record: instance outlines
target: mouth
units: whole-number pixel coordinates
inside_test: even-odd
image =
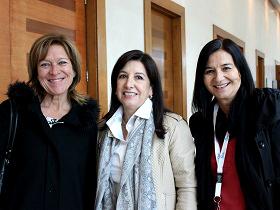
[[[64,80],[64,78],[57,78],[55,79],[48,79],[48,82],[53,83],[58,82]]]
[[[223,83],[225,84],[215,85],[213,86],[218,89],[222,89],[228,86],[230,83]]]
[[[139,95],[137,93],[133,92],[123,92],[123,95],[126,96],[132,96]]]

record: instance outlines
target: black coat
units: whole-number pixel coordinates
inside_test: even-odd
[[[261,90],[256,89],[254,96],[248,100],[242,99],[242,105],[239,110],[234,119],[235,127],[231,128],[237,140],[236,151],[236,161],[238,173],[240,179],[241,187],[245,197],[246,209],[251,210],[280,210],[280,201],[279,197],[280,193],[280,90],[266,89]],[[196,113],[191,116],[190,121],[190,128],[196,144],[196,172],[198,188],[197,187],[198,210],[209,210],[214,209],[213,205],[213,201],[215,185],[211,170],[210,158],[214,143],[213,132],[213,103],[205,119],[201,113]]]
[[[7,210],[86,210],[93,209],[96,186],[96,148],[98,109],[96,102],[92,100],[88,100],[86,104],[82,106],[75,102],[72,102],[72,107],[69,113],[61,119],[64,123],[55,124],[51,129],[40,109],[40,104],[32,89],[23,83],[18,83],[10,87],[8,95],[15,100],[18,107],[19,117],[18,127],[12,155],[12,160],[4,183],[3,190],[0,200],[0,209]],[[4,101],[0,106],[0,159],[2,161],[6,147],[10,110],[8,101]]]

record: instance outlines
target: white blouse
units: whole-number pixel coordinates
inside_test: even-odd
[[[106,123],[110,130],[109,135],[119,141],[113,154],[112,153],[111,164],[111,174],[110,172],[111,177],[115,184],[117,184],[117,193],[119,192],[119,188],[118,188],[120,183],[123,164],[124,159],[128,142],[125,140],[123,135],[121,126],[123,113],[123,108],[121,105],[116,112],[114,114]],[[148,98],[141,107],[139,107],[137,111],[131,116],[126,125],[126,129],[128,133],[127,138],[131,132],[140,122],[140,118],[149,119],[151,111],[152,111],[152,101]]]

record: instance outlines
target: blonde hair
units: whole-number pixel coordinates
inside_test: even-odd
[[[46,34],[36,40],[31,47],[28,59],[28,69],[29,79],[28,83],[34,90],[38,95],[41,100],[45,97],[46,93],[45,89],[41,85],[38,79],[38,66],[39,62],[45,58],[51,45],[59,45],[63,47],[65,51],[71,62],[75,76],[73,79],[73,81],[68,90],[68,97],[69,101],[74,100],[80,104],[84,104],[87,98],[84,96],[78,93],[75,89],[77,85],[81,79],[81,62],[80,55],[77,49],[70,39],[63,35],[59,34]]]

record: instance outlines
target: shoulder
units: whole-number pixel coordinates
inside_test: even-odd
[[[278,89],[267,88],[259,89],[258,89],[259,88],[255,89],[255,95],[257,100],[261,103],[262,101],[266,102],[267,101],[280,101],[280,90]]]
[[[280,120],[280,90],[278,89],[264,88],[262,89],[257,89],[256,88],[255,93],[256,113],[259,113],[259,116],[257,118],[258,121],[261,121],[266,124],[272,123],[276,121]]]
[[[98,105],[96,101],[96,100],[91,99],[87,99],[85,103],[83,104],[78,104],[77,102],[73,102],[73,109],[79,117],[82,124],[86,123],[84,124],[95,122],[95,124],[96,124],[99,117],[99,112],[100,110]]]
[[[200,125],[203,121],[203,116],[201,112],[194,112],[196,113],[192,114],[189,120],[189,126],[190,124],[191,129]]]
[[[38,101],[38,98],[35,93],[33,89],[28,85],[24,82],[16,82],[12,84],[11,83],[8,89],[7,96],[8,94],[9,99],[11,99],[15,101],[18,107],[26,106],[29,104],[35,102],[33,101]]]
[[[203,126],[204,122],[204,120],[203,116],[201,112],[196,112],[190,117],[189,121],[189,125],[191,132],[192,136],[195,138],[199,137],[198,136],[201,132],[201,128],[206,126]]]
[[[164,119],[163,124],[164,125],[166,129],[170,131],[176,129],[174,128],[181,129],[181,128],[183,129],[187,127],[187,123],[183,117],[175,113],[170,112],[166,112],[164,115]]]
[[[164,115],[164,123],[171,124],[169,123],[173,124],[171,123],[177,123],[181,121],[184,121],[183,117],[175,113],[169,112],[165,112]]]
[[[82,109],[92,114],[98,118],[99,114],[100,111],[99,106],[96,100],[92,99],[88,99],[85,104],[82,105]]]

